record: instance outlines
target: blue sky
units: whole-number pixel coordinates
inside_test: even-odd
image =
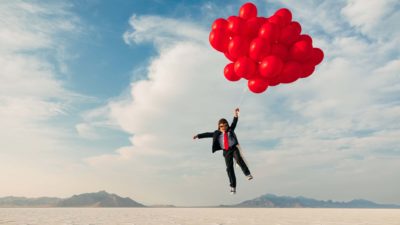
[[[130,197],[144,204],[212,205],[236,203],[267,193],[296,196],[301,195],[320,199],[349,200],[356,198],[364,198],[384,203],[400,203],[399,183],[400,155],[399,48],[400,36],[396,25],[399,18],[399,5],[395,0],[379,1],[346,0],[336,1],[255,1],[260,15],[267,17],[281,7],[289,8],[306,33],[312,35],[314,45],[324,50],[325,59],[312,76],[291,85],[282,85],[268,89],[264,94],[256,95],[244,91],[245,82],[230,83],[223,78],[222,72],[227,60],[208,45],[208,33],[213,20],[235,14],[245,1],[102,1],[98,0],[76,1],[10,1],[0,2],[0,125],[0,171],[0,196],[54,196],[67,197],[73,194],[103,190]],[[248,183],[237,167],[238,195],[230,196],[223,158],[220,153],[212,154],[210,140],[192,141],[193,134],[213,130],[218,119],[224,117],[231,119],[233,110],[240,102],[241,113],[237,133],[255,179]]]

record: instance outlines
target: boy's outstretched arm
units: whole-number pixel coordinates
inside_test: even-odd
[[[209,138],[212,138],[214,133],[212,132],[208,132],[204,133],[201,133],[194,136],[193,139]]]

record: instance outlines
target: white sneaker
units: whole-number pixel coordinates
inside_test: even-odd
[[[252,180],[253,178],[254,177],[250,174],[246,176],[248,180]]]
[[[236,188],[232,187],[231,186],[230,193],[233,194],[231,195],[236,194]]]

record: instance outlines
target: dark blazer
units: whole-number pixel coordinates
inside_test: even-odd
[[[222,150],[218,139],[222,132],[218,130],[213,131],[215,132],[211,132],[201,133],[196,136],[199,138],[213,138],[212,143],[212,153],[213,153],[219,150]],[[239,145],[237,137],[234,131],[236,127],[236,125],[238,121],[238,117],[234,117],[232,122],[227,131],[230,132],[236,142],[236,146],[238,143]]]

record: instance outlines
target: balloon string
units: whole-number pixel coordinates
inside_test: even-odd
[[[244,86],[244,87],[241,93],[237,106],[239,108],[241,104],[242,103],[246,93],[247,93],[247,88],[248,90],[247,86]]]

